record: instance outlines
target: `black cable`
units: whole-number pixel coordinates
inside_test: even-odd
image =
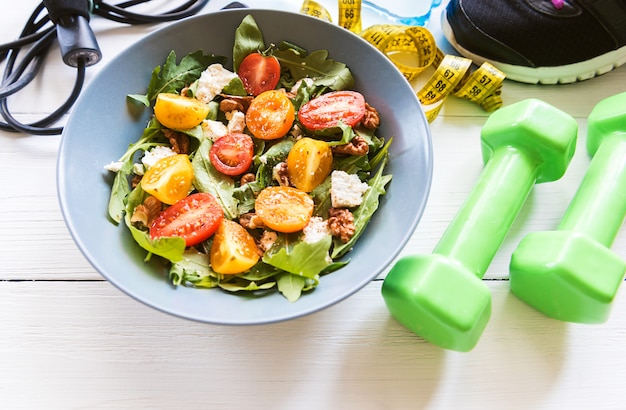
[[[151,0],[143,0],[129,1],[115,5],[110,5],[102,1],[95,0],[93,3],[93,14],[98,15],[111,20],[127,24],[142,24],[155,23],[178,20],[188,17],[197,13],[205,6],[208,0],[200,1],[189,1],[178,7],[163,14],[157,15],[145,15],[126,11],[126,8],[139,4],[147,2]]]
[[[131,0],[112,5],[100,0],[44,0],[32,13],[17,40],[0,45],[0,62],[6,61],[0,89],[0,113],[5,122],[0,121],[0,130],[38,135],[59,135],[64,128],[50,126],[62,118],[77,100],[84,84],[86,67],[98,62],[101,56],[95,38],[88,25],[89,18],[91,14],[124,24],[134,25],[156,23],[178,20],[197,14],[210,0],[190,0],[164,13],[156,15],[148,15],[127,11],[128,8],[148,2],[153,0]],[[72,91],[65,101],[54,112],[39,120],[29,124],[25,124],[15,119],[8,106],[7,99],[28,85],[38,74],[42,66],[46,55],[55,40],[59,42],[64,62],[77,69],[76,79]]]
[[[63,127],[48,127],[57,121],[68,111],[78,98],[84,84],[85,74],[85,61],[82,59],[78,61],[77,71],[77,75],[73,89],[70,95],[62,105],[57,108],[54,112],[43,119],[30,124],[24,124],[16,120],[8,110],[6,98],[0,101],[0,110],[7,124],[1,124],[12,128],[7,131],[21,132],[36,135],[57,135],[62,133]]]

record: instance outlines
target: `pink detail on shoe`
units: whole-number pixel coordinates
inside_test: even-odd
[[[551,0],[552,3],[556,9],[562,9],[564,5],[564,0]]]

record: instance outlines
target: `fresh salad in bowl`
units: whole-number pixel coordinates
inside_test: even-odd
[[[378,111],[355,89],[352,73],[346,64],[330,59],[326,50],[310,51],[285,41],[280,44],[265,44],[261,30],[252,16],[248,14],[236,29],[231,71],[227,68],[228,58],[197,51],[178,59],[173,50],[153,72],[145,94],[128,94],[130,102],[148,106],[154,113],[142,134],[120,158],[104,167],[114,173],[108,212],[113,223],[126,225],[138,245],[146,250],[146,261],[156,255],[168,263],[169,280],[173,285],[220,289],[231,292],[281,292],[290,302],[316,287],[321,277],[349,263],[348,253],[365,230],[392,178],[385,170],[391,139],[376,135],[380,122]]]

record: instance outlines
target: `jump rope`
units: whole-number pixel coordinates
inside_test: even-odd
[[[130,0],[114,5],[98,0],[43,0],[35,9],[26,23],[17,40],[4,44],[0,44],[0,63],[6,62],[0,85],[0,113],[4,121],[0,121],[0,130],[38,135],[57,135],[62,133],[63,128],[53,126],[71,107],[77,99],[84,85],[86,68],[99,62],[102,56],[95,36],[89,25],[90,16],[94,15],[123,24],[133,25],[168,22],[182,19],[197,14],[210,0],[190,0],[162,14],[148,15],[129,11],[131,7],[150,2],[152,0]],[[40,71],[49,50],[56,39],[58,42],[62,58],[66,65],[76,68],[76,78],[69,96],[55,111],[41,119],[29,124],[18,121],[13,115],[8,105],[7,99],[21,90],[34,80]],[[244,7],[239,3],[231,3],[225,8]]]

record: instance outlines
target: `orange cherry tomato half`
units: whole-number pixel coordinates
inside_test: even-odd
[[[279,82],[280,78],[281,68],[278,59],[273,56],[265,56],[260,53],[251,53],[244,58],[241,62],[238,69],[238,74],[247,92],[251,95],[256,96],[266,91],[275,89]]]
[[[262,93],[253,99],[245,115],[246,123],[247,127],[254,137],[264,140],[271,140],[280,138],[286,135],[291,128],[295,119],[295,110],[291,101],[287,96],[285,92],[276,90],[270,90]]]
[[[314,207],[314,203],[310,196],[306,193],[293,187],[279,186],[273,186],[263,189],[256,198],[255,207],[256,213],[267,227],[276,231],[286,233],[296,232],[302,230],[308,223],[312,215]]]
[[[213,235],[219,227],[223,218],[223,209],[212,194],[208,193],[195,193],[177,202],[173,205],[167,208],[153,221],[150,227],[150,235],[153,240],[162,237],[171,237],[175,236],[182,237],[185,241],[187,246],[193,246],[207,239]]]
[[[245,134],[239,133],[231,133],[217,139],[212,146],[209,152],[209,158],[214,167],[221,173],[231,176],[241,175],[249,169],[252,163],[254,154],[254,143],[251,137]]]
[[[326,142],[307,137],[304,137],[297,141],[292,148],[288,155],[287,162],[287,168],[290,181],[297,188],[306,192],[310,192],[325,180],[332,170],[333,160],[332,150]]]
[[[353,126],[360,122],[366,111],[365,100],[362,94],[354,91],[334,91],[320,96],[308,102],[301,107],[298,113],[298,117],[302,125],[309,130],[314,131],[318,131],[337,126],[340,121],[349,126]]]
[[[227,219],[223,219],[215,234],[210,251],[209,259],[213,270],[218,273],[225,274],[236,274],[244,272],[250,269],[257,263],[260,258],[255,240],[245,228],[236,222]]]
[[[147,170],[141,180],[142,189],[162,202],[166,204],[171,205],[188,195],[192,186],[194,175],[193,168],[188,156],[183,153],[163,158],[159,160]]]

